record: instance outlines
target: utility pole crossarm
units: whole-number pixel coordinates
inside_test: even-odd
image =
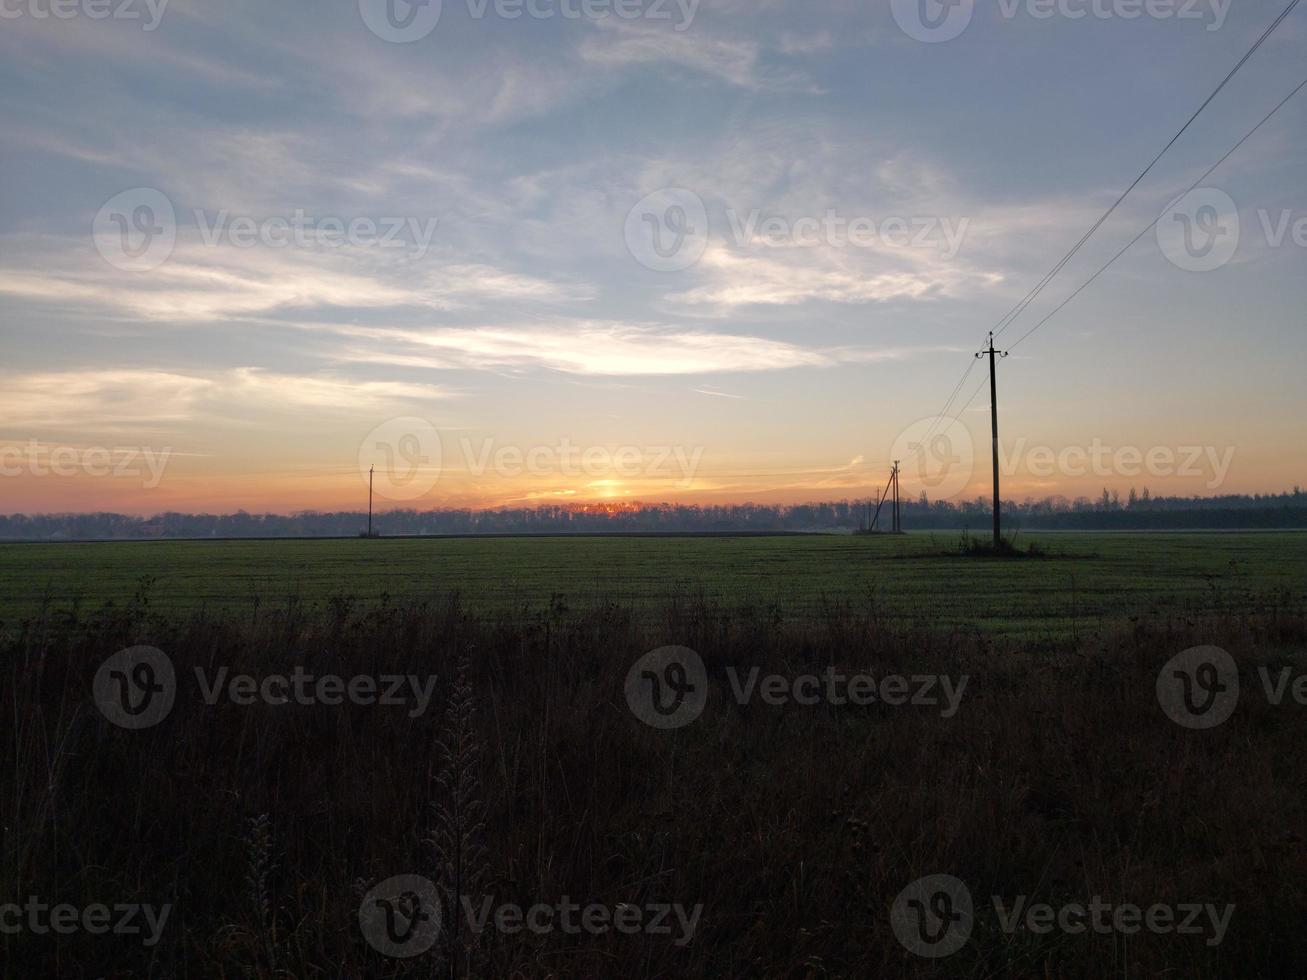
[[[975,355],[978,359],[988,355],[989,365],[991,400],[993,475],[993,525],[994,547],[997,553],[1001,546],[1001,509],[999,459],[999,435],[996,384],[996,358],[1006,358],[1009,353],[996,350],[994,346],[994,332],[989,333],[988,347]]]

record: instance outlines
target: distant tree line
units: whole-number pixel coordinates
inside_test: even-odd
[[[377,515],[376,526],[383,535],[629,532],[633,533],[830,531],[855,530],[867,525],[875,505],[863,499],[796,505],[691,505],[620,503],[486,510],[398,510]],[[1003,503],[1009,527],[1033,530],[1126,530],[1307,528],[1307,493],[1297,486],[1290,493],[1202,497],[1159,497],[1131,491],[1126,498],[1105,490],[1098,499],[1058,497]],[[366,514],[351,512],[327,513],[310,511],[288,515],[238,513],[222,515],[165,513],[146,518],[109,513],[32,515],[0,515],[0,540],[299,537],[345,537],[357,535],[366,527]],[[908,530],[985,529],[991,522],[991,510],[987,501],[931,501],[924,495],[902,504],[903,526]],[[888,509],[882,511],[878,528],[889,528]]]

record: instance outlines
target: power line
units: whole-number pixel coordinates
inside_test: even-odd
[[[968,364],[966,369],[952,391],[940,412],[933,417],[931,425],[918,444],[923,447],[927,445],[934,434],[941,420],[947,417],[947,413],[975,366],[976,362],[974,357]]]
[[[1162,152],[1157,154],[1145,169],[1133,181],[1117,199],[1113,205],[1104,212],[1100,218],[1090,228],[1061,260],[1021,300],[1018,304],[1011,309],[995,326],[995,337],[1000,337],[1026,309],[1038,296],[1053,280],[1067,265],[1085,245],[1094,234],[1112,215],[1116,213],[1116,209],[1120,207],[1135,188],[1139,186],[1166,154],[1192,126],[1206,108],[1211,105],[1231,81],[1256,53],[1266,41],[1283,22],[1298,6],[1301,0],[1290,0],[1289,4],[1272,23],[1265,29],[1261,35],[1253,45],[1239,60],[1226,76],[1211,94],[1206,97],[1195,113],[1184,124],[1167,143],[1162,149]],[[931,429],[928,430],[921,442],[925,443],[934,434],[943,418],[948,417],[949,409],[958,395],[975,365],[974,358],[967,366],[967,370],[962,372],[962,378],[954,385],[953,390],[949,394],[948,400],[944,401],[944,408],[940,409],[931,423]],[[1053,310],[1053,315],[1060,311],[1063,307],[1091,282],[1098,277],[1096,273],[1088,282],[1073,294],[1060,306]],[[1016,348],[1017,344],[1027,337],[1051,318],[1052,314],[1037,323],[1033,329],[1025,334],[1017,343],[1012,345],[1012,348]],[[1144,233],[1140,233],[1140,238],[1144,237],[1144,234],[1148,234],[1148,229],[1144,229]],[[960,416],[967,409],[962,409],[955,417]],[[976,395],[971,395],[973,401]],[[1106,267],[1098,273],[1101,274]],[[1161,216],[1158,216],[1158,220],[1161,220]],[[1231,154],[1235,151],[1231,149]],[[1134,239],[1137,243],[1138,238]],[[1206,178],[1200,178],[1200,184],[1202,179]],[[1249,132],[1249,136],[1253,134]],[[1248,137],[1244,137],[1245,141]],[[1234,149],[1238,149],[1237,145]],[[1228,158],[1230,154],[1226,154]]]
[[[1107,263],[1038,323],[1011,345],[1009,352],[1014,349],[1065,307],[1155,227],[1165,214],[1165,209]],[[1184,194],[1192,192],[1238,150],[1289,102],[1307,86],[1307,79],[1303,80],[1207,171],[1185,190]],[[957,419],[966,412],[984,387],[987,379],[983,378],[953,417]],[[974,359],[970,366],[974,368]]]
[[[1288,6],[1265,31],[1179,130],[1118,198],[1047,275],[1011,310],[995,326],[995,337],[1000,336],[1070,261],[1118,208],[1132,191],[1149,175],[1160,160],[1177,142],[1298,5],[1301,0],[1290,0]]]
[[[1155,228],[1167,212],[1165,208],[1155,219],[1143,229],[1105,264],[1060,304],[1011,345],[1010,350],[1014,349],[1051,319],[1104,273],[1134,245]],[[1282,100],[1209,169],[1185,190],[1184,194],[1190,193],[1200,185],[1246,142],[1266,124],[1285,105],[1307,86],[1307,78],[1301,83]]]
[[[1050,320],[1104,273],[1132,247],[1153,229],[1167,212],[1165,208],[1158,216],[1143,229],[1109,261],[1060,304],[1009,347],[1009,353]],[[1184,195],[1192,192],[1223,164],[1287,104],[1307,86],[1307,79],[1304,79],[1214,164],[1185,190]],[[960,420],[983,389],[989,379],[983,376],[968,398],[957,411],[952,420]],[[964,373],[962,381],[965,382],[968,373]],[[996,412],[996,407],[991,404],[991,411]],[[971,367],[977,362],[973,359]]]
[[[958,420],[967,410],[975,400],[979,393],[987,385],[988,378],[983,376],[979,384],[977,385],[968,399],[958,411],[955,420]]]
[[[1161,159],[1187,131],[1288,16],[1296,9],[1301,0],[1292,0],[1236,64],[1181,128],[1140,174],[1051,271],[1010,311],[995,325],[995,337],[1001,335],[1070,261],[1116,210],[1125,199],[1147,176]],[[1153,224],[1146,228],[1106,265],[1008,349],[1013,349],[1042,326],[1104,272],[1162,218],[1160,214]],[[975,365],[973,358],[941,408],[920,444],[925,445],[945,418]],[[1191,191],[1217,168],[1304,86],[1298,87],[1188,190]],[[952,418],[960,418],[978,394],[983,384],[976,388],[964,406]]]
[[[1299,4],[1301,0],[1290,0],[1289,4],[1262,34],[1185,123],[1139,175],[1058,263],[1026,296],[995,325],[994,338],[1000,336],[1019,317],[1121,205],[1128,196],[1152,171],[1165,154],[1175,145]],[[1015,348],[1059,312],[1101,275],[1162,219],[1160,215],[1088,280],[1011,346],[1009,351]],[[943,421],[977,362],[973,358],[949,395],[942,409],[937,413],[920,445],[924,447]],[[1279,104],[1224,156],[1184,193],[1192,191],[1238,149],[1307,84],[1306,80]],[[983,379],[964,404],[951,418],[956,421],[964,414],[984,386]]]

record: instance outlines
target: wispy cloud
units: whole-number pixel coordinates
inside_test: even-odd
[[[822,301],[849,304],[952,295],[963,287],[995,282],[993,275],[978,274],[965,267],[939,264],[929,269],[904,268],[894,271],[877,271],[874,256],[856,256],[831,249],[797,249],[777,257],[755,251],[746,254],[717,245],[706,252],[699,269],[707,283],[688,290],[669,294],[668,299],[675,305],[713,308],[722,314],[749,305],[794,305],[811,301]]]
[[[178,244],[168,262],[147,273],[124,272],[109,265],[84,240],[12,235],[3,242],[4,265],[0,265],[0,293],[29,301],[100,314],[178,323],[221,321],[286,311],[328,308],[377,310],[404,307],[448,311],[497,302],[583,303],[593,298],[595,290],[584,283],[551,281],[478,263],[418,263],[374,247],[303,249],[271,248],[246,249],[227,245],[205,245],[192,234]]]
[[[712,397],[736,400],[746,400],[745,396],[741,395],[724,392],[707,388],[695,388],[691,389],[696,393]]]
[[[457,397],[455,392],[433,384],[351,379],[337,374],[295,375],[244,367],[217,373],[105,368],[24,373],[5,376],[0,404],[3,429],[15,438],[58,431],[79,434],[175,432],[246,416],[293,415],[306,409],[318,414],[377,414],[415,404]]]
[[[799,70],[767,63],[763,46],[755,40],[712,36],[702,26],[692,31],[680,32],[661,26],[606,19],[595,22],[599,33],[586,39],[580,49],[581,58],[592,65],[613,68],[672,66],[711,77],[737,87],[758,91],[820,93],[820,88]]]
[[[383,364],[488,370],[537,368],[585,375],[683,375],[769,371],[830,365],[833,361],[827,355],[789,343],[750,336],[604,322],[584,321],[541,325],[443,329],[430,331],[342,327],[339,332],[380,343],[371,347],[357,345],[338,354],[344,360]]]

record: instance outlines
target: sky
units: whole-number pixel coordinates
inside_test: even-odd
[[[990,492],[990,405],[984,340],[1146,166],[1281,11],[1282,0],[884,0],[316,0],[0,0],[0,512],[285,512],[365,508],[370,470],[379,509],[604,503],[785,503],[875,496],[900,458],[903,494],[961,501]],[[1202,175],[1306,78],[1307,8],[1296,10],[1078,254],[997,340],[1004,496],[1242,493],[1291,490],[1307,469],[1302,367],[1307,361],[1307,91],[1299,92],[1204,181]],[[1021,339],[1141,232],[1114,265],[1032,333]]]

